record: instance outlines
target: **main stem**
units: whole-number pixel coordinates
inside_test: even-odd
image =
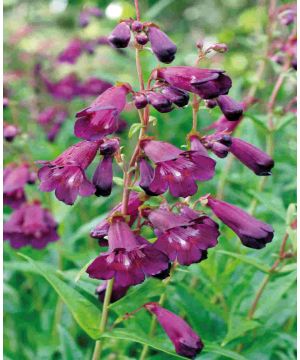
[[[103,306],[102,313],[99,330],[100,334],[101,336],[105,330],[106,325],[107,323],[109,307],[112,292],[113,288],[114,278],[113,278],[109,280],[108,279],[107,284]],[[103,343],[101,340],[96,341],[96,342],[92,358],[92,360],[99,360],[101,356],[102,349]]]

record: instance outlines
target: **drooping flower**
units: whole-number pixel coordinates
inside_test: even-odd
[[[132,191],[129,196],[128,205],[127,216],[129,216],[129,221],[128,223],[130,227],[134,223],[138,216],[138,209],[143,203],[145,201],[139,193]],[[104,239],[108,234],[108,232],[110,225],[107,219],[103,219],[90,233],[90,236],[99,240],[99,244],[106,246],[108,242]],[[108,215],[108,218],[112,216],[116,212],[121,211],[122,204],[120,203],[114,207]]]
[[[168,99],[168,98],[163,95],[159,93],[153,92],[155,91],[151,91],[147,93],[147,99],[150,104],[158,111],[162,113],[170,112],[173,108],[172,109],[172,104]]]
[[[69,101],[80,94],[80,83],[78,78],[76,74],[72,73],[70,73],[57,82],[53,82],[48,79],[48,77],[41,73],[41,77],[46,86],[48,91],[55,99]]]
[[[203,69],[187,66],[173,66],[175,67],[162,68],[156,69],[152,76],[156,79],[162,80],[176,88],[197,94],[204,99],[209,99],[218,97],[218,96],[227,94],[232,85],[231,79],[221,70]]]
[[[90,106],[76,114],[77,122],[76,120],[74,131],[77,137],[87,140],[98,140],[112,133],[118,129],[118,124],[119,116],[126,104],[126,96],[129,91],[129,87],[126,84],[109,88],[96,99]]]
[[[159,208],[149,212],[147,215],[148,219],[153,227],[157,237],[154,247],[168,255],[170,261],[174,261],[177,260],[182,265],[190,265],[201,261],[207,258],[207,249],[217,245],[217,239],[219,235],[218,226],[215,222],[205,215],[188,208],[188,206],[184,206],[179,215],[164,208]]]
[[[59,106],[52,106],[44,109],[39,115],[38,119],[38,123],[43,127],[47,134],[47,139],[51,142],[53,142],[56,138],[58,134],[61,129],[62,125],[67,117],[68,117],[68,113],[65,108],[63,108]]]
[[[150,188],[150,184],[152,183],[154,175],[154,170],[151,165],[145,158],[141,158],[139,161],[139,167],[140,177],[139,186],[144,190],[146,194],[150,196],[154,196],[158,194],[151,191]]]
[[[89,196],[95,193],[95,188],[86,177],[84,170],[88,167],[95,157],[100,144],[97,142],[82,141],[70,147],[54,160],[52,161],[38,161],[44,166],[38,171],[38,176],[41,182],[39,190],[49,192],[55,190],[55,194],[58,199],[71,206],[75,201],[78,195],[83,196]]]
[[[4,139],[8,142],[12,142],[15,138],[20,132],[19,128],[15,125],[14,124],[10,124],[3,122],[3,135]]]
[[[154,26],[149,26],[148,31],[148,36],[151,46],[152,49],[159,61],[169,64],[170,63],[175,59],[175,55],[177,50],[176,46],[166,34],[158,28]]]
[[[4,239],[9,241],[11,246],[17,249],[27,245],[29,245],[37,249],[43,249],[49,242],[53,242],[59,239],[57,232],[57,224],[48,210],[42,208],[38,201],[31,203],[24,203],[19,209],[15,210],[8,221],[4,225]]]
[[[245,246],[256,249],[260,249],[266,246],[266,244],[272,241],[274,234],[274,230],[270,225],[258,220],[251,216],[243,210],[235,206],[225,202],[221,201],[209,196],[207,204],[212,210],[217,217],[225,224],[235,232]]]
[[[108,38],[108,40],[111,44],[113,46],[117,48],[126,48],[130,42],[131,34],[129,25],[125,22],[123,21],[116,26]]]
[[[200,353],[204,346],[200,338],[184,320],[180,317],[168,310],[162,307],[157,303],[148,303],[143,306],[148,310],[148,311],[156,316],[157,320],[160,324],[174,345],[177,353],[182,356],[186,357],[190,359],[195,359],[196,355]]]
[[[271,175],[271,170],[274,166],[274,161],[270,156],[254,146],[240,139],[236,138],[232,138],[232,143],[229,150],[233,155],[237,158],[246,166],[253,171],[256,175],[263,176],[267,176]]]
[[[221,110],[227,119],[227,120],[232,121],[238,121],[242,115],[243,113],[243,104],[236,101],[229,96],[227,95],[220,95],[216,100]]]
[[[183,107],[187,105],[189,101],[189,94],[186,92],[170,86],[163,86],[161,90],[162,94],[170,101],[179,107]]]
[[[196,180],[201,181],[206,181],[210,179],[214,176],[215,160],[203,155],[196,151],[183,151],[172,145],[166,142],[150,140],[146,139],[141,142],[141,147],[149,159],[153,161],[156,165],[153,180],[149,187],[150,191],[156,194],[162,194],[169,188],[171,194],[175,197],[186,197],[195,194],[197,190]]]
[[[12,164],[8,165],[4,170],[3,175],[3,200],[4,204],[10,206],[14,209],[19,208],[26,200],[24,189],[25,184],[28,183],[28,184],[33,183],[32,181],[33,177],[30,171],[28,164],[24,163],[20,165]]]
[[[108,196],[111,194],[113,178],[113,159],[114,155],[119,149],[119,139],[108,139],[100,145],[100,154],[103,155],[103,159],[99,164],[93,176],[93,183],[96,189],[95,196]]]
[[[59,54],[58,59],[59,62],[66,62],[71,64],[75,64],[77,60],[80,56],[82,54],[83,48],[83,42],[81,39],[75,38],[76,39],[72,39],[65,49]]]
[[[91,278],[106,280],[114,278],[117,284],[123,287],[139,284],[143,282],[147,276],[152,276],[158,274],[168,268],[168,260],[167,256],[158,250],[154,249],[152,244],[148,243],[145,239],[135,235],[122,217],[112,217],[108,232],[109,252],[103,253],[93,261],[93,263],[88,267],[87,272]]]

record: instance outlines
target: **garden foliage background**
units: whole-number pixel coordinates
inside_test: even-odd
[[[295,97],[296,71],[290,70],[284,74],[284,82],[279,92],[272,114],[275,129],[273,133],[275,168],[261,189],[261,179],[230,157],[217,160],[217,175],[210,181],[199,186],[198,195],[223,191],[225,200],[245,209],[253,208],[256,217],[273,225],[276,233],[273,242],[260,251],[242,247],[233,232],[223,225],[218,247],[209,251],[208,260],[186,268],[180,267],[168,287],[166,307],[184,317],[201,336],[206,346],[199,358],[212,360],[219,359],[286,360],[295,359],[296,306],[295,285],[295,230],[290,225],[295,219],[296,155],[295,113],[284,111],[286,105]],[[26,247],[17,252],[5,241],[4,250],[5,281],[4,286],[4,359],[89,359],[92,352],[101,306],[93,292],[100,282],[90,279],[81,269],[99,253],[97,241],[89,237],[89,230],[100,221],[121,198],[120,171],[116,166],[116,183],[110,198],[80,198],[74,206],[68,206],[58,201],[52,194],[38,192],[38,184],[25,187],[29,199],[39,198],[51,210],[59,224],[60,240],[41,251]],[[73,71],[83,80],[93,75],[114,83],[118,81],[128,82],[137,87],[134,52],[127,49],[119,53],[107,46],[98,46],[93,55],[83,54],[74,65],[57,63],[55,59],[73,37],[91,39],[109,34],[119,19],[95,18],[87,28],[81,29],[78,25],[78,17],[83,5],[96,5],[105,11],[110,1],[75,1],[59,0],[45,1],[4,0],[4,79],[5,91],[9,91],[9,105],[4,111],[4,121],[16,123],[23,130],[13,143],[5,143],[5,163],[53,159],[75,141],[73,130],[75,113],[90,103],[93,98],[77,98],[65,103],[70,113],[54,143],[48,142],[42,129],[37,123],[37,114],[44,108],[59,102],[45,92],[35,93],[33,71],[35,64],[41,63],[46,74],[54,81]],[[252,86],[257,88],[255,96],[259,101],[247,111],[238,131],[239,137],[265,150],[267,133],[267,106],[275,81],[282,72],[282,67],[264,56],[267,41],[268,1],[232,0],[177,1],[173,0],[140,0],[142,19],[156,21],[179,47],[174,65],[193,65],[196,55],[195,42],[202,37],[209,42],[225,42],[229,48],[228,53],[216,55],[202,64],[225,69],[233,80],[232,97],[241,101]],[[145,312],[139,312],[133,320],[124,321],[108,335],[103,354],[105,359],[137,359],[144,342],[149,342],[153,348],[148,358],[152,360],[178,358],[165,334],[158,329],[154,339],[149,339],[150,316]],[[179,109],[163,115],[151,108],[152,113],[157,119],[157,126],[152,128],[152,134],[159,133],[161,138],[178,146],[185,144],[185,136],[191,129],[191,108]],[[163,290],[163,283],[154,278],[131,289],[126,297],[111,305],[111,320],[115,319],[151,300],[156,301]],[[288,234],[287,251],[291,256],[283,260],[273,273],[269,271],[277,257],[284,234]],[[218,109],[208,111],[204,109],[199,112],[200,128],[207,126],[221,115]],[[157,64],[156,58],[145,50],[142,54],[142,65],[146,76]],[[117,1],[122,9],[121,18],[134,17],[133,1]],[[137,132],[130,139],[125,131],[121,136],[126,154],[132,152]],[[249,318],[249,312],[259,289],[265,281],[266,285],[253,314]],[[125,112],[123,116],[129,125],[138,122],[135,110]],[[11,209],[5,206],[4,221],[10,217]],[[257,73],[263,60],[265,66],[262,74]],[[233,162],[229,172],[227,162]],[[275,32],[285,31],[278,27]]]

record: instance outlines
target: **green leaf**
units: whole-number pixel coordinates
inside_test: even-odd
[[[124,184],[124,182],[122,178],[118,177],[113,177],[113,181],[116,185],[121,186],[125,185]]]
[[[43,276],[54,289],[64,302],[72,314],[74,318],[79,325],[91,338],[95,339],[99,338],[100,334],[98,329],[101,312],[94,304],[86,299],[81,293],[77,291],[69,285],[68,285],[56,275],[54,270],[46,264],[41,262],[37,262],[32,259],[31,258],[20,253],[19,255],[24,258],[38,271],[41,276]]]
[[[128,134],[128,138],[131,138],[135,133],[141,129],[143,125],[140,123],[133,123],[130,128]]]
[[[73,338],[69,333],[63,326],[59,325],[58,326],[58,330],[60,339],[62,356],[63,360],[78,359],[82,359],[83,357],[82,353],[81,352]]]
[[[225,357],[232,360],[247,360],[245,357],[233,351],[225,349],[222,347],[218,345],[210,343],[205,342],[205,346],[203,350],[203,352],[205,352],[217,354]]]
[[[230,319],[228,326],[228,331],[222,343],[222,346],[225,345],[231,341],[240,337],[244,335],[247,331],[252,330],[260,326],[262,326],[256,321],[252,320],[248,320],[239,316],[235,316],[233,313],[233,315]]]
[[[218,253],[224,254],[232,257],[238,259],[243,262],[253,266],[260,270],[261,271],[267,273],[269,272],[269,268],[263,263],[251,257],[244,255],[223,250],[217,250]]]
[[[256,125],[263,129],[263,130],[268,132],[269,131],[267,125],[267,117],[262,115],[256,115],[248,113],[246,113],[247,117],[248,118],[253,121]]]
[[[134,342],[139,343],[143,345],[147,345],[159,351],[163,352],[176,358],[185,359],[187,359],[186,358],[179,355],[170,349],[166,347],[166,341],[163,339],[150,339],[149,336],[145,335],[137,335],[133,333],[131,331],[115,329],[109,332],[105,333],[101,335],[101,338],[110,338],[117,339]]]
[[[296,116],[293,114],[290,113],[288,114],[282,118],[281,122],[277,125],[276,130],[277,131],[281,130],[286,126],[293,121],[297,122],[296,121]]]

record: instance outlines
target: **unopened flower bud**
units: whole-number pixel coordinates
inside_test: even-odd
[[[209,99],[208,101],[207,99],[205,103],[207,108],[211,109],[217,106],[217,104],[216,100],[212,99]]]
[[[177,105],[179,107],[183,107],[187,105],[189,101],[189,94],[186,92],[173,87],[167,86],[165,87],[163,87],[162,91],[161,91],[164,96],[173,103]]]
[[[147,106],[148,102],[147,97],[143,94],[140,93],[140,94],[135,95],[134,100],[135,107],[138,109],[141,109]]]
[[[242,104],[236,101],[227,95],[220,95],[216,100],[221,110],[227,119],[227,120],[232,121],[237,121],[242,116],[243,112],[243,108]]]
[[[211,147],[211,149],[215,155],[219,157],[220,158],[225,158],[228,154],[228,152],[229,148],[225,145],[224,145],[219,142],[214,142]]]
[[[147,98],[151,105],[158,111],[162,113],[170,112],[172,109],[172,104],[164,95],[157,93],[153,92],[149,92],[147,95]]]
[[[147,35],[144,33],[140,33],[136,35],[135,38],[135,39],[138,44],[143,46],[147,44],[148,40],[149,40]]]
[[[148,34],[149,40],[151,44],[151,47],[158,60],[164,63],[170,63],[174,60],[177,49],[176,45],[174,44],[166,34],[156,27],[152,26],[148,28]]]
[[[8,142],[12,142],[17,135],[18,135],[19,131],[18,127],[12,124],[6,124],[4,123],[3,131],[3,135],[4,139]]]
[[[100,154],[103,155],[107,155],[111,156],[115,154],[119,149],[119,140],[117,139],[109,139],[100,145]]]
[[[200,50],[202,50],[204,45],[203,40],[204,39],[199,39],[196,43],[196,47]]]
[[[128,24],[125,22],[120,22],[114,29],[111,34],[108,38],[109,42],[115,47],[118,48],[125,48],[128,46],[131,36],[130,28]]]
[[[227,52],[228,48],[226,44],[222,43],[216,43],[218,44],[213,44],[215,45],[211,46],[211,50],[212,49],[217,52],[219,53],[223,53]]]
[[[132,31],[137,32],[141,32],[143,29],[143,23],[139,21],[133,21],[133,24],[132,22],[131,27]]]

